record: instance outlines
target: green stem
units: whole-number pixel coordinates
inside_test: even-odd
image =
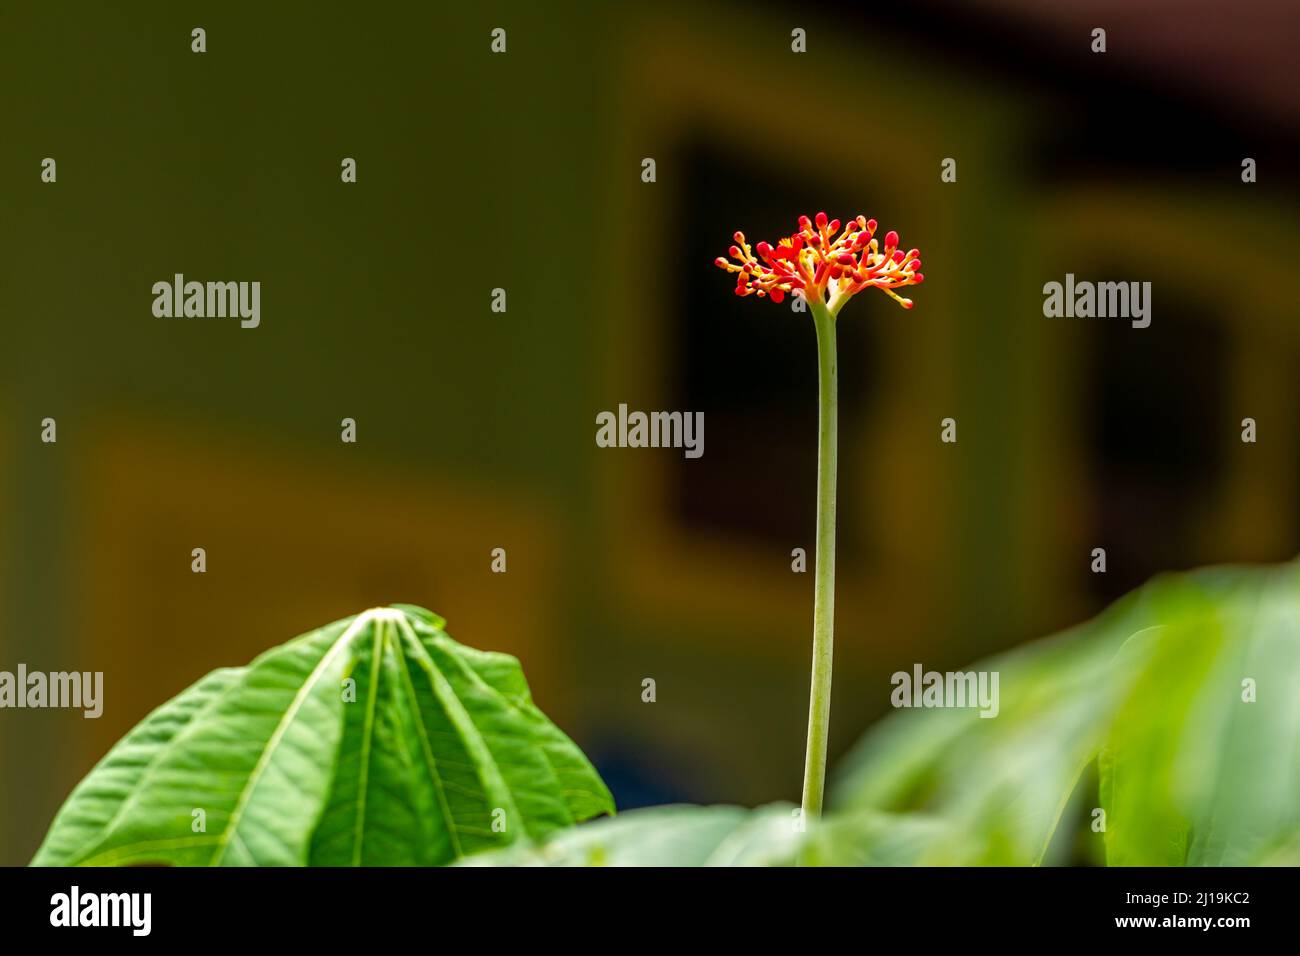
[[[807,745],[802,800],[804,820],[820,816],[823,802],[832,682],[834,603],[837,445],[837,364],[835,318],[823,302],[810,302],[809,306],[814,318],[818,342],[819,408],[818,469],[812,667]]]

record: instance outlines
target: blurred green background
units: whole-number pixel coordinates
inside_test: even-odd
[[[791,573],[791,549],[812,549],[816,359],[811,323],[785,306],[739,298],[712,264],[737,228],[775,241],[801,214],[870,215],[922,250],[927,278],[906,314],[883,296],[863,296],[842,313],[839,617],[832,750],[840,752],[889,707],[889,674],[917,663],[941,671],[1083,619],[1162,568],[1289,558],[1299,550],[1300,333],[1296,321],[1296,84],[1288,63],[1297,14],[1285,3],[1165,4],[1163,18],[1108,1],[1057,6],[1002,0],[846,11],[842,5],[759,3],[201,4],[5,4],[0,24],[0,669],[105,671],[105,713],[0,710],[0,864],[24,864],[71,786],[141,716],[205,673],[362,608],[404,600],[436,609],[459,641],[520,655],[540,705],[590,753],[623,807],[677,800],[754,803],[798,797],[805,727],[812,575]],[[595,447],[595,414],[620,404],[705,412],[705,455]],[[1082,279],[1153,282],[1153,324],[1042,317],[1042,285],[1070,272]],[[192,279],[262,282],[262,323],[153,317],[151,284],[180,272]],[[1092,27],[1108,28],[1108,54],[1090,53]],[[1108,573],[1089,573],[1092,548],[1107,548]],[[940,444],[939,421],[957,419],[958,443]],[[507,29],[507,54],[489,52],[491,28]],[[40,442],[42,418],[57,419],[58,444]],[[342,158],[357,159],[358,183],[340,183]],[[1258,161],[1259,182],[1241,183],[1242,157]],[[339,442],[342,418],[357,420],[357,444]],[[42,158],[57,159],[58,183],[40,182]],[[190,52],[191,28],[207,30],[207,53]],[[1258,421],[1258,443],[1239,441],[1245,416]],[[190,573],[194,547],[207,549],[208,572]],[[808,53],[791,53],[793,28],[807,30]],[[489,311],[495,287],[507,289],[508,311]],[[489,570],[496,547],[507,549],[507,574]],[[957,183],[939,181],[946,157],[957,160]],[[641,182],[644,157],[656,159],[657,182]],[[657,681],[657,702],[641,702],[645,677]]]

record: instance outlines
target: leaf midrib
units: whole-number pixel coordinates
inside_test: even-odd
[[[464,743],[476,750],[477,764],[476,775],[484,789],[484,798],[498,800],[509,821],[516,821],[526,834],[526,821],[515,805],[513,793],[487,740],[444,674],[415,633],[405,615],[396,622],[410,646],[412,655],[430,680],[430,686],[445,709],[453,729]],[[478,681],[488,686],[467,664],[464,668]],[[419,725],[423,735],[423,722],[421,718]],[[405,667],[405,654],[400,657]]]
[[[357,806],[354,824],[354,840],[352,866],[360,866],[365,834],[365,814],[367,801],[375,717],[377,711],[378,689],[382,659],[387,646],[388,622],[382,621],[376,624],[374,633],[370,680],[368,690],[367,713],[363,731],[362,750],[359,773]]]
[[[460,858],[465,855],[460,842],[457,824],[451,811],[442,781],[423,720],[404,654],[399,653],[395,655],[403,680],[403,691],[413,716],[413,722],[420,741],[422,755],[430,778],[434,785],[439,805],[445,821],[455,857]],[[399,622],[399,629],[406,631],[404,617]]]

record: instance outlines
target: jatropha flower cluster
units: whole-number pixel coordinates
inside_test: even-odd
[[[799,231],[773,245],[763,241],[752,248],[741,231],[736,232],[729,253],[734,262],[720,256],[714,261],[717,266],[737,275],[736,294],[765,296],[780,304],[788,293],[813,301],[824,302],[833,315],[851,297],[866,288],[879,288],[909,310],[913,302],[896,294],[893,289],[921,283],[919,249],[900,250],[898,233],[891,230],[884,236],[883,247],[875,236],[877,221],[860,215],[846,224],[841,234],[841,220],[829,220],[823,211],[811,221],[806,215],[799,218]]]

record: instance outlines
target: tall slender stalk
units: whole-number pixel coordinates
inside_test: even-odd
[[[823,802],[832,682],[834,607],[837,451],[837,358],[835,318],[823,302],[819,300],[808,302],[814,318],[818,345],[819,394],[819,428],[812,668],[806,758],[802,798],[804,820],[820,816]]]
[[[819,817],[823,803],[832,681],[834,607],[837,443],[837,385],[836,316],[846,301],[867,288],[878,288],[904,308],[912,309],[913,301],[899,296],[895,290],[923,282],[919,249],[901,250],[899,233],[890,229],[881,240],[876,238],[877,221],[860,215],[844,223],[819,211],[815,217],[799,216],[797,233],[781,238],[775,246],[763,240],[752,247],[741,230],[734,232],[728,258],[719,256],[713,264],[736,277],[736,295],[757,295],[779,305],[789,294],[802,297],[813,315],[817,337],[819,366],[819,431],[813,646],[807,747],[802,799],[802,820]]]

